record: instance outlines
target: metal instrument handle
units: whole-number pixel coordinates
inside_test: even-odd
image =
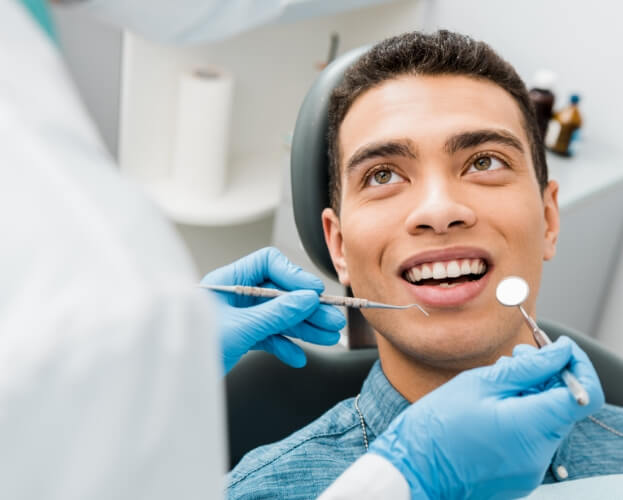
[[[279,296],[284,294],[285,292],[277,289],[257,287],[250,286],[236,285],[235,288],[235,294],[241,295],[270,298]]]
[[[333,305],[340,306],[356,308],[366,308],[369,302],[367,299],[350,297],[341,296],[327,295],[322,294],[320,297],[320,302]]]

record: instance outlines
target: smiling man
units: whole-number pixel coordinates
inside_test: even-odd
[[[330,205],[322,214],[326,242],[341,284],[350,286],[356,296],[387,303],[419,303],[431,313],[428,318],[415,308],[407,311],[365,310],[365,316],[375,330],[380,356],[356,398],[343,401],[319,419],[283,441],[250,452],[229,477],[230,498],[314,498],[378,437],[402,410],[464,370],[494,363],[500,356],[510,355],[518,344],[534,344],[530,331],[515,309],[500,307],[495,298],[496,285],[506,276],[519,275],[527,281],[532,292],[523,306],[534,315],[543,262],[555,257],[559,223],[556,182],[548,180],[544,149],[526,88],[514,69],[483,43],[458,34],[443,31],[433,34],[409,33],[380,42],[348,69],[341,85],[332,93],[329,111]],[[620,408],[607,406],[592,419],[578,422],[553,458],[551,467],[545,472],[544,482],[623,472],[623,414]]]
[[[443,74],[429,74],[421,68],[416,73],[400,73],[357,94],[351,93],[333,109],[332,119],[339,123],[332,141],[332,206],[322,214],[326,238],[340,282],[353,288],[354,295],[395,304],[418,302],[432,313],[428,319],[416,309],[407,312],[367,311],[364,315],[375,328],[384,372],[394,387],[413,402],[463,369],[492,363],[519,343],[533,344],[531,333],[516,310],[500,307],[495,298],[496,284],[507,275],[524,276],[533,291],[538,291],[542,262],[553,257],[559,226],[556,182],[547,180],[544,157],[533,159],[531,144],[540,141],[512,94],[492,81],[446,70]],[[350,71],[343,89],[353,84],[349,80],[369,74],[365,62],[374,56],[374,51]],[[524,306],[534,313],[535,292]],[[501,60],[497,71],[509,69]]]

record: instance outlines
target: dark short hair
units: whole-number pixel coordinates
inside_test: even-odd
[[[332,209],[339,213],[341,184],[340,175],[340,153],[338,133],[345,116],[353,103],[362,93],[381,84],[386,81],[404,75],[451,75],[464,76],[491,81],[508,92],[518,104],[523,116],[523,125],[528,137],[537,179],[542,193],[548,183],[548,175],[544,146],[539,130],[534,109],[524,83],[512,66],[502,58],[487,44],[464,35],[444,30],[429,34],[410,32],[383,40],[370,49],[345,72],[343,80],[333,91],[330,98],[328,116],[329,192]]]

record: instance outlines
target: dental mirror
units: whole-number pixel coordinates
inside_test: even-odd
[[[502,305],[510,307],[518,307],[524,319],[532,331],[533,337],[539,348],[551,343],[551,341],[545,332],[538,326],[536,322],[525,310],[522,305],[529,295],[529,286],[525,280],[516,276],[510,276],[503,279],[498,285],[496,289],[496,298]],[[563,381],[568,388],[579,405],[584,406],[588,404],[590,400],[589,396],[586,390],[575,376],[567,369],[562,369],[561,376]]]
[[[529,286],[524,279],[516,276],[510,276],[503,279],[498,285],[496,291],[496,298],[502,305],[511,307],[512,306],[519,306],[526,300],[529,294]]]

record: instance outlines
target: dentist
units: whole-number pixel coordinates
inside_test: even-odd
[[[204,283],[260,285],[269,283],[294,292],[263,304],[236,297],[215,298],[194,287],[197,277],[190,259],[174,230],[135,188],[119,176],[71,86],[59,56],[14,0],[0,1],[0,61],[3,66],[0,89],[0,227],[2,231],[0,309],[0,497],[15,499],[203,499],[220,497],[225,453],[221,376],[249,349],[265,349],[294,366],[304,365],[304,354],[286,336],[327,344],[334,343],[345,319],[336,310],[317,303],[322,282],[289,263],[276,249],[264,249],[205,276]],[[604,399],[590,360],[570,341],[563,339],[541,350],[521,349],[494,365],[464,373],[401,413],[387,432],[371,443],[370,453],[357,462],[324,494],[322,498],[430,498],[525,494],[537,485],[554,451],[572,423],[597,409]],[[239,18],[245,29],[281,12],[281,1],[184,1],[86,0],[82,6],[121,24],[127,15],[128,26],[181,43],[198,41]],[[588,390],[592,404],[579,408],[563,386],[550,380],[567,364]],[[474,447],[473,436],[488,434]]]

